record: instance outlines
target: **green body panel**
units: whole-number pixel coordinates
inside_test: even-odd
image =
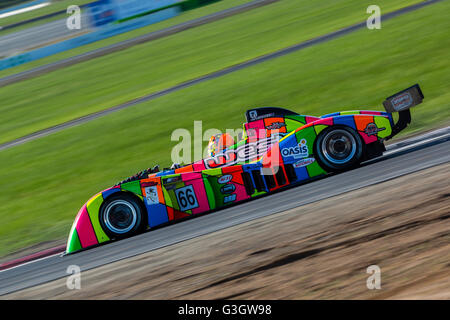
[[[327,172],[319,165],[317,161],[314,162],[310,164],[306,167],[309,175],[311,177],[319,176],[320,175],[327,174]]]
[[[66,252],[71,253],[69,252],[74,252],[79,250],[83,248],[82,247],[76,230],[75,228],[74,225],[71,230],[70,234],[69,235],[68,241],[66,249]]]
[[[308,148],[309,153],[308,157],[314,157],[314,144],[318,134],[317,131],[322,131],[324,129],[329,126],[324,125],[320,125],[318,130],[315,127],[317,126],[312,126],[302,129],[295,133],[296,134],[297,142],[299,142],[303,139],[305,139],[307,143],[306,144]],[[317,160],[312,163],[305,167],[306,168],[310,177],[313,177],[328,173],[318,164]]]
[[[384,138],[392,134],[392,129],[390,121],[384,117],[374,116],[374,121],[378,128],[385,128],[385,130],[377,132],[377,136],[380,138]]]
[[[166,205],[170,207],[174,207],[174,206],[168,192],[165,187],[160,188],[162,189],[163,194],[165,202]]]
[[[341,117],[343,115],[357,115],[361,114],[361,112],[357,110],[352,110],[348,111],[344,111],[340,112]]]
[[[216,208],[216,202],[215,198],[214,191],[211,186],[207,177],[204,177],[203,180],[206,193],[210,209],[212,210]]]
[[[87,202],[87,209],[88,213],[99,243],[105,242],[110,240],[103,230],[100,224],[99,219],[100,207],[103,202],[103,197],[101,193],[100,193]]]
[[[168,198],[172,204],[172,207],[176,210],[180,211],[180,209],[177,198],[176,197],[175,190],[181,188],[185,186],[184,182],[180,180],[176,182],[164,185],[164,188],[166,192],[165,194],[166,203]],[[187,210],[186,213],[191,213],[191,210]],[[167,194],[168,197],[166,197]]]
[[[287,132],[291,132],[302,126],[306,124],[305,116],[297,115],[299,116],[286,116],[285,119],[286,128]]]
[[[202,173],[208,176],[210,175],[213,176],[217,176],[222,174],[222,169],[220,168],[214,168],[216,169],[211,169],[203,170]]]
[[[304,125],[305,123],[306,125],[306,120],[304,115],[287,115],[289,116],[285,116],[285,120],[294,120],[295,122],[299,122]],[[301,125],[299,126],[297,123],[297,128],[300,127]],[[289,129],[288,131],[290,131]]]
[[[223,173],[222,175],[221,169],[210,169],[212,170],[208,170],[208,175],[207,179],[209,186],[210,190],[213,194],[214,200],[216,206],[223,206],[224,204],[224,199],[225,195],[222,194],[220,190],[222,188],[223,184],[218,184],[218,179],[224,175]],[[210,172],[214,170],[216,172]]]
[[[329,126],[323,125],[316,125],[315,124],[314,129],[316,133],[316,135],[320,135],[318,134],[324,129],[328,127]]]
[[[131,192],[142,197],[142,193],[140,183],[140,181],[132,181],[134,182],[130,182],[122,184],[121,187],[122,190],[130,191]]]

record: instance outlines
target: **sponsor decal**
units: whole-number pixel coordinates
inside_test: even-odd
[[[266,126],[266,129],[271,130],[275,130],[280,129],[286,126],[285,123],[279,122],[275,122],[273,123],[268,126]]]
[[[198,202],[192,185],[190,185],[175,190],[175,192],[179,206],[181,211],[186,211],[198,207]]]
[[[269,138],[262,139],[255,142],[245,144],[235,149],[227,149],[222,153],[210,158],[204,160],[205,168],[210,169],[221,167],[228,166],[238,163],[247,163],[260,157],[264,155],[272,144],[277,142],[278,140],[274,139],[274,137],[267,137]]]
[[[232,180],[233,176],[229,174],[223,176],[218,178],[218,182],[219,184],[223,184],[227,183]]]
[[[164,179],[163,178],[163,183],[168,184],[177,182],[182,180],[181,176],[174,176],[176,177],[172,177]]]
[[[268,114],[264,114],[260,116],[258,116],[255,120],[263,119],[273,117],[276,115],[274,113],[270,113]]]
[[[292,157],[296,158],[294,159],[307,157],[309,154],[309,152],[306,139],[302,139],[298,145],[294,147],[285,148],[281,150],[281,153],[283,157]]]
[[[276,114],[272,113],[264,114],[260,116],[259,117],[256,110],[251,110],[250,112],[249,110],[249,115],[250,121],[253,121],[266,118],[272,117]]]
[[[225,196],[224,199],[224,204],[227,203],[234,202],[236,199],[236,194],[230,194],[232,195]]]
[[[141,180],[141,187],[143,188],[147,187],[154,186],[158,185],[158,182],[154,181],[142,182]]]
[[[145,191],[145,195],[147,202],[147,204],[151,205],[154,204],[158,204],[159,202],[159,198],[156,186],[149,186],[144,189]]]
[[[234,184],[227,184],[223,186],[222,186],[221,190],[220,190],[222,194],[230,194],[234,192],[236,188]]]
[[[392,107],[393,105],[394,110],[399,111],[400,111],[407,108],[411,106],[413,102],[413,99],[410,93],[408,92],[406,92],[396,97],[391,100]]]
[[[293,164],[293,167],[296,168],[304,167],[314,162],[315,162],[315,158],[311,157],[312,158],[308,158],[300,160]]]
[[[374,135],[381,131],[385,130],[387,128],[378,128],[376,124],[374,123],[369,123],[364,130],[365,133],[369,136]]]

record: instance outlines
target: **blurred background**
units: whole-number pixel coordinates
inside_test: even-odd
[[[381,102],[388,96],[418,82],[426,97],[424,104],[413,111],[413,125],[401,135],[409,135],[449,125],[450,115],[450,23],[448,16],[450,1],[434,1],[429,5],[381,21],[381,29],[367,29],[365,24],[370,15],[367,10],[368,5],[379,5],[382,15],[423,2],[419,0],[157,0],[53,0],[1,0],[0,9],[0,258],[25,247],[44,243],[65,242],[75,215],[84,202],[95,193],[141,170],[155,165],[170,166],[170,149],[177,143],[170,140],[171,134],[177,127],[192,130],[194,121],[203,121],[203,128],[239,128],[244,121],[244,111],[255,106],[279,106],[304,114],[317,116],[342,110],[365,109],[383,110]],[[362,26],[340,36],[300,49],[273,55],[279,51],[357,24]],[[246,63],[266,55],[270,57],[259,63]],[[75,10],[68,14],[66,9],[74,4],[81,10]]]

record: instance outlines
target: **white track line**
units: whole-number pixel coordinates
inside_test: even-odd
[[[44,3],[28,7],[20,9],[2,14],[0,14],[0,19],[16,15],[27,12],[39,9],[47,6],[50,5],[50,2],[45,2],[47,3]]]
[[[397,153],[405,150],[423,145],[431,142],[450,137],[450,133],[445,133],[445,134],[435,137],[423,140],[418,137],[413,139],[416,140],[421,140],[419,141],[410,143],[404,146],[399,146],[405,142],[401,142],[400,142],[394,145],[390,148],[387,147],[387,151],[383,153],[383,156],[385,156]],[[428,133],[427,136],[429,135]],[[407,140],[404,141],[406,142]]]
[[[33,260],[31,260],[27,262],[20,264],[17,265],[6,269],[0,270],[0,274],[1,273],[5,271],[7,271],[20,267],[22,267],[29,264],[40,261],[53,257],[58,255],[62,255],[62,253],[58,253],[48,256]]]

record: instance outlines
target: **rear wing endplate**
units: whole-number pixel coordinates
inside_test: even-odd
[[[423,102],[424,96],[418,84],[415,85],[402,91],[387,98],[383,103],[384,106],[387,112],[391,113],[398,112],[409,109]]]
[[[424,96],[418,84],[415,85],[402,91],[387,98],[383,103],[384,106],[387,112],[391,113],[398,112],[399,116],[398,120],[392,128],[392,132],[390,136],[386,137],[386,141],[390,139],[401,131],[406,128],[411,121],[411,114],[409,109],[423,102]]]

